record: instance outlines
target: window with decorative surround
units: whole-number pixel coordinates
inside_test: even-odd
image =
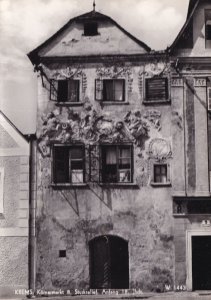
[[[80,184],[84,182],[85,168],[85,150],[84,145],[64,145],[59,144],[53,146],[53,163],[52,161],[53,167],[52,165],[53,169],[52,179],[54,184]]]
[[[170,164],[168,163],[154,163],[153,166],[152,174],[151,179],[151,184],[155,186],[161,186],[170,185],[171,181],[170,180]]]
[[[66,79],[62,80],[52,80],[51,83],[51,87],[50,96],[51,100],[55,100],[59,103],[77,103],[81,100],[79,99],[80,85],[80,81],[75,79]]]
[[[107,102],[124,102],[125,100],[125,80],[123,79],[97,79],[95,82],[95,99],[100,101]]]
[[[100,178],[102,183],[132,183],[133,181],[133,152],[132,145],[102,145],[101,148],[101,163]]]
[[[166,77],[154,77],[152,78],[145,78],[145,83],[144,98],[144,102],[145,104],[156,103],[165,103],[170,101],[169,92],[169,85],[168,78]]]

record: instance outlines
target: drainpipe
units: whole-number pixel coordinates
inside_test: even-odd
[[[36,255],[35,257],[36,251],[36,243],[35,226],[36,208],[35,204],[36,202],[33,195],[32,195],[34,190],[33,187],[35,181],[34,174],[33,169],[34,171],[33,160],[34,155],[33,150],[33,141],[35,140],[35,136],[30,134],[29,139],[30,148],[29,165],[29,236],[28,257],[28,271],[29,289],[29,293],[28,297],[30,298],[34,298],[35,296],[35,283],[36,261]]]
[[[185,188],[185,195],[187,198],[187,161],[186,156],[187,152],[186,145],[186,101],[187,89],[186,78],[185,80],[185,86],[183,90],[183,114],[184,130],[184,172]]]

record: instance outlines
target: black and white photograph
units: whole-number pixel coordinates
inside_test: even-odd
[[[206,300],[211,299],[211,0],[0,0],[0,299],[45,299],[49,300],[94,299],[109,299]]]

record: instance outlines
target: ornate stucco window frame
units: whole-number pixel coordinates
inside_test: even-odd
[[[171,163],[170,159],[172,158],[172,149],[171,142],[172,141],[161,138],[156,138],[151,140],[148,147],[149,147],[148,151],[149,159],[150,179],[150,185],[153,187],[169,187],[171,186],[172,178],[172,170]],[[155,178],[154,170],[156,165],[166,165],[166,170],[167,172],[166,177],[167,181],[165,182],[155,182],[154,178]]]
[[[131,67],[119,65],[116,65],[112,66],[99,68],[96,70],[95,87],[95,100],[103,106],[114,105],[129,105],[129,101],[130,95],[132,92],[133,79]],[[103,98],[103,82],[106,80],[124,80],[124,100],[122,101],[105,101]],[[98,93],[102,93],[100,98]]]
[[[57,91],[58,92],[58,82],[61,80],[67,80],[68,82],[68,78],[64,78],[66,79],[50,79],[50,83],[51,87],[50,92],[50,99],[51,101],[55,101],[57,107],[58,106],[81,106],[83,105],[82,98],[82,82],[81,78],[72,78],[69,80],[77,80],[79,82],[78,97],[78,101],[64,101],[59,102],[58,99],[58,93],[56,98],[57,99],[52,99],[51,92],[52,94],[52,90],[54,87]]]
[[[69,67],[68,67],[51,72],[50,77],[50,90],[49,97],[50,101],[51,101],[55,102],[56,106],[65,106],[69,107],[74,106],[83,106],[87,87],[87,78],[86,74],[81,66],[77,66],[73,68]],[[79,91],[78,100],[80,101],[74,102],[67,101],[65,102],[58,102],[58,97],[57,93],[58,89],[58,84],[57,84],[59,80],[78,80],[79,82]]]
[[[79,142],[71,143],[65,144],[67,143],[58,143],[54,142],[51,146],[51,187],[59,189],[78,188],[85,188],[87,187],[86,178],[86,170],[85,151],[85,146],[84,144]],[[83,147],[84,154],[83,163],[83,182],[77,182],[79,183],[74,182],[60,183],[56,183],[54,179],[54,171],[55,166],[54,157],[54,151],[55,147],[68,147],[70,148],[75,146],[79,146]]]
[[[99,149],[100,156],[99,167],[99,185],[103,187],[118,188],[126,188],[130,187],[132,188],[137,187],[137,184],[134,183],[134,147],[133,143],[129,143],[123,142],[125,143],[116,143],[112,144],[108,143],[101,143],[98,145]],[[120,147],[129,146],[131,150],[131,168],[130,166],[131,172],[131,181],[129,182],[106,182],[102,181],[102,148],[108,146]],[[118,160],[118,157],[117,158]]]
[[[161,161],[153,160],[151,163],[151,180],[150,182],[151,186],[156,187],[171,187],[171,177],[172,179],[171,172],[171,167],[170,162],[166,161]],[[167,170],[166,177],[166,182],[155,182],[155,175],[154,171],[156,166],[163,166],[161,165],[166,166],[166,172]]]
[[[144,76],[143,81],[143,104],[146,105],[170,105],[171,103],[171,82],[170,77],[169,75],[159,76],[155,75],[157,76]],[[147,79],[154,79],[152,78],[156,79],[158,78],[163,79],[167,79],[168,96],[167,99],[157,100],[147,100],[146,91],[146,83]]]
[[[99,78],[95,79],[95,101],[98,101],[100,104],[104,106],[109,105],[127,105],[129,104],[127,94],[127,81],[125,77],[112,78],[102,77],[103,78]],[[121,80],[123,83],[123,88],[122,93],[123,91],[123,100],[120,101],[116,100],[111,101],[107,101],[104,99],[104,95],[105,81],[109,81],[107,80]],[[101,85],[101,89],[100,91],[102,94],[101,99],[97,98],[97,86]]]

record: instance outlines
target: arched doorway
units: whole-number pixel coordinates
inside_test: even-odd
[[[121,238],[116,236],[105,235],[92,239],[89,244],[90,250],[90,287],[100,289],[104,288],[119,289],[125,289],[129,288],[129,263],[128,246],[128,242]]]

